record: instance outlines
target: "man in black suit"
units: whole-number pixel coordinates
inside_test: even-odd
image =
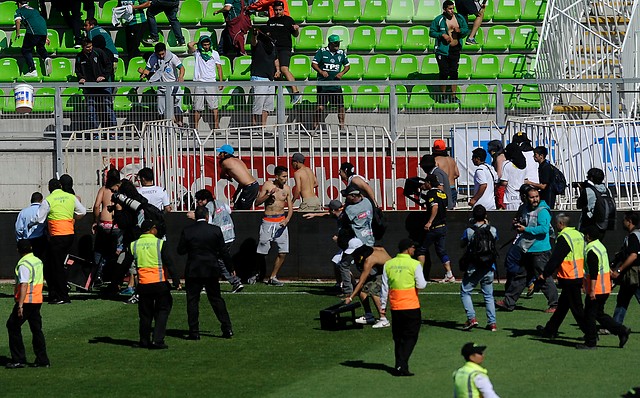
[[[225,243],[221,229],[217,226],[208,224],[209,212],[205,206],[198,206],[195,211],[196,223],[185,228],[182,232],[177,250],[180,255],[188,254],[185,275],[187,302],[187,310],[189,329],[188,339],[195,340],[200,340],[199,327],[199,309],[200,293],[204,286],[209,301],[217,318],[221,322],[222,338],[229,338],[233,336],[232,326],[225,302],[221,296],[220,287],[218,279],[220,275],[216,267],[218,259],[222,260],[227,268],[232,272],[232,259]]]

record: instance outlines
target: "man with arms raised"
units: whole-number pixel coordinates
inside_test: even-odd
[[[301,198],[301,203],[299,207],[299,211],[304,212],[322,212],[323,208],[319,198],[315,193],[315,189],[318,185],[316,177],[311,169],[304,164],[306,158],[300,153],[294,153],[292,157],[292,166],[295,171],[294,174],[295,185],[293,189],[293,201]]]
[[[221,177],[230,181],[235,180],[238,184],[233,199],[234,205],[232,210],[250,210],[257,196],[259,189],[259,185],[256,179],[252,176],[244,162],[235,156],[233,146],[226,144],[217,149],[218,155],[219,166],[221,170]]]

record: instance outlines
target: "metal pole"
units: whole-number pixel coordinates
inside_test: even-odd
[[[174,119],[174,111],[172,95],[174,87],[170,86],[171,87],[166,87],[164,98],[165,102],[165,116],[164,114],[165,119],[172,120]]]
[[[62,92],[62,88],[58,86],[55,87],[54,108],[55,137],[55,152],[56,156],[55,165],[55,171],[56,175],[61,175],[64,171],[64,164],[62,143],[63,121],[63,105],[61,96]]]
[[[276,133],[277,151],[277,156],[283,156],[285,151],[284,144],[284,130],[283,126],[286,121],[285,107],[284,94],[285,87],[283,83],[283,85],[279,86],[277,92],[277,104],[277,129]]]
[[[506,121],[506,117],[504,103],[504,97],[502,91],[502,84],[498,83],[496,89],[496,123],[500,128],[504,127]]]
[[[619,95],[618,88],[616,83],[612,83],[610,84],[611,92],[611,118],[616,119],[620,117],[620,100]]]
[[[398,107],[397,105],[398,103],[396,87],[395,85],[391,85],[389,95],[389,132],[392,140],[395,141],[397,134]]]

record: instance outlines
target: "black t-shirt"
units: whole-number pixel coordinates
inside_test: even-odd
[[[435,217],[430,227],[435,227],[446,223],[446,212],[448,201],[447,196],[442,190],[435,188],[431,188],[426,195],[429,217],[433,209],[434,204],[437,204],[437,212]]]
[[[640,255],[640,242],[636,233],[630,233],[627,239],[627,243],[624,248],[625,259],[631,254],[636,253]],[[640,257],[630,266],[636,266],[634,267],[640,266]]]
[[[256,46],[252,46],[251,76],[267,78],[274,81],[274,75],[276,70],[275,65],[276,54],[275,47],[272,47],[270,52],[266,52],[265,44],[259,39]]]
[[[546,160],[540,164],[538,169],[539,183],[542,184],[546,184],[546,188],[540,191],[540,195],[542,200],[544,200],[549,205],[554,198],[551,197],[556,195],[554,195],[551,189],[551,184],[553,181],[553,171],[551,165]]]
[[[292,35],[294,31],[293,26],[296,22],[289,16],[283,16],[281,17],[275,17],[268,19],[267,26],[271,28],[271,35],[275,43],[277,48],[283,48],[292,49]]]

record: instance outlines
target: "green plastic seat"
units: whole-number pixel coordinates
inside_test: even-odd
[[[183,97],[182,101],[181,106],[180,106],[183,112],[188,112],[192,110],[193,98],[191,94],[191,89],[187,87],[182,87],[183,91]]]
[[[401,47],[403,52],[409,51],[414,52],[424,52],[429,46],[431,39],[429,36],[429,30],[426,26],[418,25],[410,26],[407,30],[406,37]]]
[[[497,0],[495,11],[492,20],[494,22],[515,22],[519,20],[520,16],[522,10],[521,5],[519,0]]]
[[[49,40],[49,44],[45,44],[45,48],[50,55],[54,54],[57,52],[58,48],[60,45],[60,40],[59,33],[55,30],[51,29],[47,29],[47,37]]]
[[[74,74],[74,70],[70,59],[63,57],[52,58],[52,71],[50,75],[43,77],[43,81],[48,82],[64,82],[68,81]]]
[[[74,48],[75,44],[75,38],[71,30],[65,30],[61,38],[60,44],[55,54],[68,56],[71,55],[75,55],[79,53],[81,49]],[[124,29],[121,30],[124,32]],[[117,50],[120,52],[120,49]]]
[[[14,17],[17,7],[15,1],[5,1],[0,3],[0,27],[9,28],[15,26]],[[24,23],[21,28],[21,32],[23,30]]]
[[[221,80],[228,80],[232,73],[232,67],[231,62],[229,58],[225,56],[220,56],[221,64],[223,72],[223,79]]]
[[[298,55],[300,54],[291,56],[289,70],[292,74],[296,80],[306,80],[310,75],[312,70],[311,67],[311,61],[309,57],[305,55]]]
[[[382,22],[385,18],[387,14],[388,9],[386,0],[366,0],[364,5],[364,9],[359,19],[360,23],[378,23]]]
[[[9,46],[9,41],[4,30],[0,30],[0,53],[4,52]]]
[[[521,25],[515,30],[510,48],[511,51],[532,51],[536,49],[538,45],[538,32],[536,27],[532,25]]]
[[[53,113],[55,106],[55,88],[47,87],[37,89],[34,93],[33,106],[32,111],[36,113]]]
[[[233,65],[233,69],[232,73],[229,77],[229,80],[234,81],[246,81],[250,80],[251,74],[250,68],[251,66],[251,56],[239,56],[234,59]]]
[[[437,79],[439,75],[439,69],[437,61],[435,54],[429,54],[423,58],[423,59],[420,71],[421,74],[430,75],[432,78]]]
[[[489,101],[489,93],[488,89],[486,85],[474,84],[470,84],[466,89],[464,95],[462,95],[460,109],[480,111],[488,107]]]
[[[515,103],[517,99],[517,94],[514,86],[510,84],[503,84],[501,92],[504,99],[504,109],[508,110],[513,108]],[[492,93],[490,96],[490,100],[487,109],[496,109],[497,105],[497,95],[496,95],[498,87],[494,86],[492,89]]]
[[[354,31],[351,40],[351,42],[348,47],[349,51],[370,52],[374,48],[376,44],[376,33],[374,28],[370,26],[358,26]]]
[[[342,88],[343,94],[342,92],[344,105],[345,110],[348,110],[352,108],[354,101],[354,97],[353,88],[349,86],[343,86]]]
[[[96,19],[99,25],[110,26],[112,25],[113,8],[117,7],[118,3],[118,0],[107,0],[103,5],[100,12],[96,17]],[[95,10],[98,11],[98,9]],[[98,12],[95,13],[98,14]]]
[[[289,11],[290,15],[294,20],[298,24],[305,22],[307,18],[308,14],[308,5],[307,0],[290,0],[289,3]]]
[[[378,87],[369,85],[365,85],[358,87],[351,109],[365,110],[372,111],[377,108],[381,101],[380,91]]]
[[[348,54],[348,59],[350,67],[349,73],[344,74],[342,80],[358,80],[364,75],[365,67],[365,63],[363,57],[359,55],[355,54]]]
[[[344,49],[348,48],[351,42],[351,37],[349,29],[347,27],[339,25],[335,25],[328,28],[327,32],[326,37],[328,37],[334,34],[339,36],[341,40],[340,47]]]
[[[192,25],[197,25],[202,20],[203,16],[203,10],[201,2],[198,0],[185,0],[180,3],[178,18],[181,24]]]
[[[246,100],[245,92],[242,87],[232,86],[226,86],[223,90],[220,98],[220,102],[219,106],[220,110],[229,111],[233,111],[241,109],[247,105]]]
[[[526,56],[521,54],[513,54],[504,58],[503,63],[502,69],[499,75],[499,78],[504,79],[519,79],[524,77],[528,73],[527,62]]]
[[[510,31],[508,27],[504,25],[493,25],[488,29],[487,34],[484,40],[483,51],[505,51],[510,48],[511,42],[511,36]]]
[[[398,26],[392,25],[388,25],[383,27],[380,31],[380,35],[377,43],[375,47],[375,52],[397,52],[401,48],[403,40],[403,34],[402,29]]]
[[[546,10],[547,4],[547,0],[526,0],[525,4],[524,9],[520,18],[520,22],[539,22],[543,21]]]
[[[360,0],[339,0],[337,8],[338,12],[334,14],[333,19],[333,23],[339,23],[344,22],[353,23],[357,22],[360,16],[361,12],[361,7]]]
[[[419,63],[417,57],[413,55],[409,54],[403,54],[395,58],[395,63],[393,71],[391,72],[390,79],[395,80],[402,80],[407,79],[410,74],[418,72],[419,68]]]
[[[468,79],[472,76],[473,72],[473,60],[469,55],[465,54],[460,54],[459,66],[458,71],[459,79]]]
[[[442,4],[442,0],[419,0],[417,6],[415,13],[412,19],[412,23],[418,23],[431,22],[437,16],[443,13]]]
[[[126,66],[124,62],[123,58],[119,57],[117,61],[117,65],[115,73],[115,81],[122,81],[123,78],[126,73]]]
[[[500,72],[500,64],[499,60],[496,55],[488,54],[483,54],[476,58],[476,62],[475,69],[472,75],[472,79],[492,79],[497,78]]]
[[[126,43],[127,39],[125,30],[123,29],[119,29],[116,31],[116,35],[114,41],[114,45],[121,56],[124,52],[125,47],[126,49]]]
[[[401,22],[405,23],[411,21],[414,14],[414,4],[413,0],[395,0],[391,2],[391,8],[389,13],[386,17],[386,22]]]
[[[205,27],[201,27],[194,32],[193,41],[198,42],[200,38],[202,35],[206,35],[210,37],[213,45],[214,45],[213,49],[217,48],[218,39],[217,36],[216,30],[213,28]]]
[[[539,85],[523,85],[515,102],[514,105],[516,109],[541,109],[541,98],[539,89]]]
[[[497,0],[490,0],[485,8],[483,19],[483,23],[486,23],[492,20],[495,12],[494,7],[494,2]],[[468,16],[469,27],[471,28],[472,23],[476,20],[476,16],[472,14]]]
[[[313,3],[310,11],[307,16],[306,21],[313,23],[326,23],[331,21],[334,15],[334,5],[333,0],[318,0]]]
[[[118,87],[113,98],[113,109],[117,112],[127,112],[131,110],[134,103],[137,103],[137,92],[134,88],[130,87]]]
[[[224,24],[224,17],[222,13],[219,13],[215,15],[213,13],[221,9],[224,5],[224,1],[218,0],[210,0],[203,11],[203,15],[201,21],[202,24],[217,24],[221,25]]]
[[[138,72],[138,68],[145,68],[147,63],[145,59],[141,56],[130,59],[128,64],[126,73],[123,77],[122,82],[140,82],[140,73]]]
[[[389,56],[384,54],[378,54],[369,58],[367,69],[363,77],[364,80],[386,80],[391,74],[392,65]]]
[[[458,110],[460,104],[453,102],[438,102],[438,100],[435,100],[433,107],[433,111],[443,111],[452,112]],[[438,93],[432,92],[436,99],[444,94],[440,91],[436,92]],[[460,86],[456,87],[457,98],[461,97],[460,93],[461,91]],[[450,93],[444,95],[450,96]],[[441,87],[436,88],[439,90]]]
[[[191,42],[191,36],[189,31],[185,28],[181,28],[182,34],[185,40],[185,45],[179,46],[173,30],[169,30],[169,33],[167,39],[167,46],[171,52],[175,54],[179,54],[187,52],[187,47],[186,43]],[[216,43],[214,40],[212,43],[212,48],[216,48]]]
[[[184,58],[183,58],[181,62],[185,70],[184,80],[187,81],[193,81],[194,77],[195,69],[195,57],[193,56],[188,56]]]
[[[468,45],[465,43],[463,43],[462,51],[465,52],[477,52],[482,49],[485,43],[485,37],[484,32],[482,27],[480,27],[476,33],[475,39],[477,43],[477,44],[472,45]]]
[[[435,102],[432,96],[432,92],[434,89],[429,86],[425,85],[417,85],[412,88],[409,100],[405,106],[405,110],[424,111],[432,109]]]
[[[24,59],[21,59],[18,63],[20,67],[22,75],[16,78],[16,82],[42,82],[44,74],[43,72],[44,68],[43,62],[38,58],[34,58],[35,71],[36,69],[37,73],[36,77],[25,76],[28,68]]]
[[[406,87],[403,85],[395,85],[396,89],[397,107],[398,111],[403,110],[408,102],[408,93]],[[386,86],[383,92],[382,100],[379,106],[379,110],[388,110],[390,107],[390,99],[389,95],[390,91],[390,86]]]
[[[62,92],[61,96],[63,108],[63,112],[82,112],[85,106],[82,89],[71,87],[66,87]]]
[[[20,54],[24,39],[25,35],[23,31],[20,37],[16,37],[16,33],[17,32],[13,31],[10,38],[10,44],[8,48],[7,47],[7,52],[11,54]]]
[[[17,61],[13,58],[4,58],[0,60],[0,82],[13,82],[16,77],[20,76],[20,69]]]
[[[322,31],[320,27],[316,26],[305,26],[300,28],[299,35],[295,44],[295,51],[316,51],[324,46],[324,41]]]

